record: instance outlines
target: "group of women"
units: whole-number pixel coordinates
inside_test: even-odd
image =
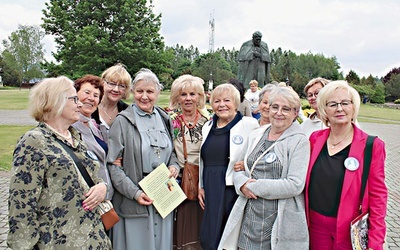
[[[8,246],[14,249],[301,249],[351,249],[350,222],[359,214],[361,179],[364,163],[363,153],[368,135],[355,125],[360,103],[359,94],[344,81],[329,82],[324,79],[314,79],[306,86],[305,95],[316,112],[307,123],[314,124],[318,121],[324,124],[307,133],[297,121],[301,98],[290,88],[267,85],[260,91],[258,109],[260,116],[259,120],[240,114],[241,93],[230,83],[218,85],[211,94],[210,102],[214,115],[210,117],[205,108],[204,80],[190,75],[179,76],[172,84],[169,108],[165,110],[156,105],[162,88],[156,75],[148,69],[139,70],[133,81],[123,65],[118,64],[105,70],[101,77],[87,75],[73,82],[66,77],[48,78],[39,83],[30,93],[31,115],[40,123],[21,137],[14,152],[12,175],[10,183]],[[185,163],[199,165],[199,181],[198,200],[186,200],[172,213],[163,219],[152,205],[153,201],[137,184],[162,163],[168,166],[170,178],[181,179]],[[385,222],[387,191],[384,180],[385,149],[383,141],[375,137],[369,177],[365,194],[362,200],[363,210],[369,211],[369,249],[382,249],[385,236]],[[99,203],[111,199],[120,220],[109,232],[104,229],[99,214]],[[79,165],[83,165],[94,184],[89,186]],[[356,162],[357,167],[349,167],[345,161],[350,158]],[[126,99],[133,93],[133,104],[127,105],[122,100]]]

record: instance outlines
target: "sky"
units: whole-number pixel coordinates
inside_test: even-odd
[[[361,77],[370,75],[380,77],[385,76],[391,69],[400,67],[400,27],[398,21],[400,10],[400,0],[338,0],[334,1],[324,0],[282,0],[278,1],[274,0],[153,0],[155,14],[162,14],[161,34],[164,38],[165,44],[171,46],[179,44],[185,47],[192,45],[198,48],[202,54],[209,50],[210,27],[209,22],[213,17],[215,26],[214,35],[214,51],[218,48],[233,49],[239,50],[242,43],[251,39],[253,31],[260,31],[263,35],[262,40],[268,44],[270,50],[280,48],[285,51],[290,50],[298,55],[304,53],[322,54],[326,57],[335,56],[341,68],[339,69],[345,76],[351,69]],[[0,0],[0,40],[6,39],[12,32],[17,30],[18,24],[27,25],[40,24],[45,0]],[[51,60],[51,51],[55,51],[56,45],[51,36],[46,36],[44,40],[46,53],[46,59]]]

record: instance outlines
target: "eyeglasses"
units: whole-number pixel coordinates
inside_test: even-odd
[[[314,97],[317,98],[317,97],[319,93],[320,89],[319,88],[316,92],[312,93],[308,93],[307,95],[307,99],[310,99]]]
[[[105,81],[107,85],[113,89],[117,86],[119,88],[117,89],[124,90],[127,88],[127,85],[123,84],[119,84],[112,82]]]
[[[331,109],[336,109],[340,106],[339,105],[343,108],[346,108],[350,106],[353,102],[350,100],[344,100],[340,102],[333,102],[335,101],[329,102],[327,103],[326,106]]]
[[[76,105],[77,104],[78,104],[79,99],[78,96],[70,96],[72,97],[67,97],[67,99],[72,99]]]
[[[280,109],[282,111],[280,112],[284,115],[288,115],[292,110],[292,108],[286,106],[280,107],[279,105],[275,104],[274,104],[270,106],[270,111],[274,112],[272,113],[278,113]]]

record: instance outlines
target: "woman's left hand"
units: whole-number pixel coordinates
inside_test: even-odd
[[[179,171],[173,166],[169,166],[169,169],[170,173],[169,178],[174,177],[172,178],[177,178],[179,173]]]
[[[92,210],[103,201],[104,201],[106,195],[107,189],[107,187],[105,183],[100,183],[90,188],[89,192],[84,195],[87,197],[83,202],[83,206],[85,210]]]

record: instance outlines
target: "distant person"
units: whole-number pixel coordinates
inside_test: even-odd
[[[238,90],[240,94],[240,103],[237,109],[243,116],[247,116],[251,117],[252,115],[250,102],[245,98],[245,89],[243,83],[238,80],[239,79],[232,78],[227,82],[235,86]]]
[[[70,125],[79,120],[81,105],[72,81],[64,76],[55,78],[47,78],[32,88],[29,98],[29,105],[32,117],[39,122],[38,126],[25,133],[18,142],[13,155],[13,167],[11,172],[9,194],[9,230],[6,244],[12,249],[111,249],[111,242],[106,234],[100,217],[98,205],[105,199],[107,186],[97,175],[99,164],[87,153],[87,149],[80,139],[80,133]],[[81,174],[71,154],[74,154],[95,184],[90,188]]]
[[[241,48],[238,55],[239,68],[238,71],[238,79],[245,84],[245,88],[248,89],[250,81],[254,79],[258,82],[259,86],[262,87],[269,82],[270,74],[270,65],[271,61],[268,47],[267,43],[261,41],[262,36],[261,32],[257,31],[253,33],[252,39],[242,44]]]
[[[260,91],[258,88],[258,84],[257,80],[251,80],[249,84],[250,85],[250,89],[247,90],[245,94],[245,98],[249,101],[251,109],[252,115],[254,118],[259,119],[261,115],[260,114],[258,107],[259,103],[259,97]]]

